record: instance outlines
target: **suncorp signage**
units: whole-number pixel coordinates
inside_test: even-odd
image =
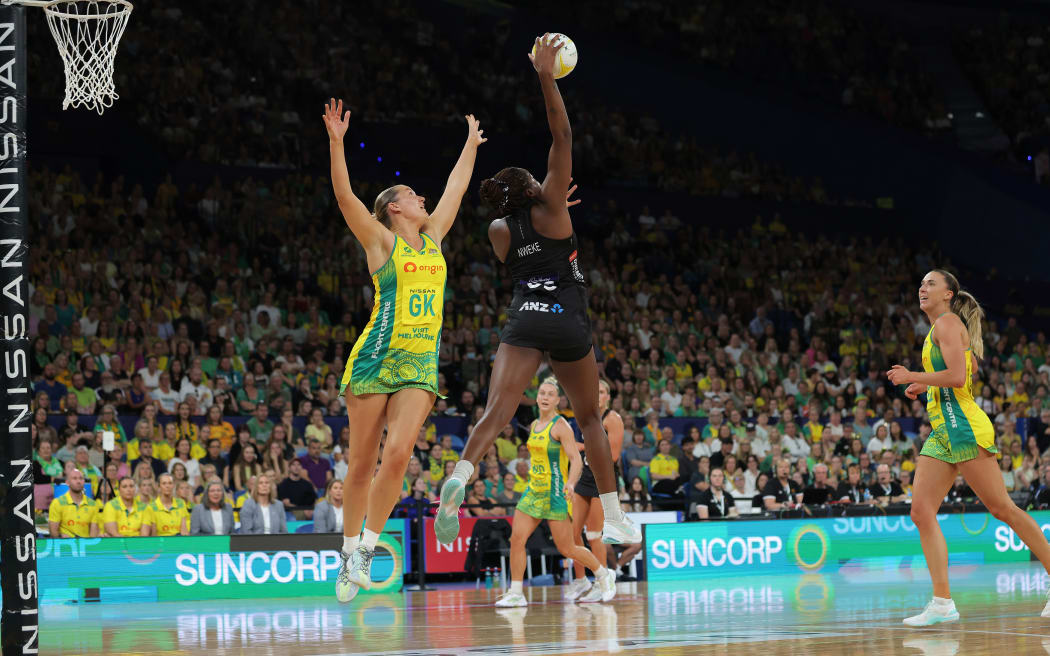
[[[898,563],[909,558],[921,559],[922,553],[918,533],[912,521],[906,515],[831,519],[712,521],[649,525],[645,527],[645,553],[648,575],[651,580],[728,574],[779,574],[829,572],[845,567],[864,566],[889,559]],[[1010,528],[987,513],[938,514],[939,525],[952,547],[949,559],[970,562],[1012,562],[1028,560],[1031,555]],[[1050,534],[1050,510],[1031,513],[1046,534]]]
[[[340,566],[338,549],[343,536],[335,534],[285,534],[269,535],[196,536],[69,539],[40,539],[39,562],[40,584],[43,603],[151,601],[315,596],[330,594]],[[405,519],[391,519],[378,540],[372,568],[372,593],[400,591],[406,566],[404,550]]]
[[[657,569],[687,569],[697,567],[722,567],[727,565],[734,566],[772,563],[772,556],[783,551],[783,540],[776,536],[752,537],[713,538],[669,540],[664,539],[654,540],[651,546],[652,557],[649,561],[649,567]]]

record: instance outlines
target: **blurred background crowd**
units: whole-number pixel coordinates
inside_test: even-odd
[[[49,121],[38,127],[46,145],[31,174],[31,320],[37,508],[50,510],[52,531],[131,535],[216,531],[277,532],[289,521],[340,522],[347,418],[339,383],[348,353],[371,311],[373,289],[362,254],[334,207],[318,112],[329,95],[345,95],[351,104],[350,168],[355,191],[368,204],[386,186],[403,181],[436,198],[459,143],[463,112],[478,112],[499,157],[537,162],[544,118],[527,61],[489,55],[520,39],[512,19],[487,32],[475,16],[433,11],[405,2],[325,5],[325,21],[315,19],[320,2],[246,1],[235,7],[194,2],[138,7],[116,66],[123,118],[151,163],[136,167],[125,159],[63,159],[62,129]],[[986,353],[974,394],[996,424],[1004,480],[1019,505],[1050,504],[1050,350],[1041,321],[1010,309],[1025,300],[995,270],[1010,258],[967,259],[955,244],[939,245],[944,220],[916,233],[916,212],[812,162],[733,145],[714,125],[685,123],[673,114],[675,92],[640,105],[605,83],[563,83],[574,134],[574,171],[584,203],[573,211],[591,300],[596,355],[627,429],[621,466],[623,499],[627,509],[680,508],[692,518],[710,517],[712,496],[724,489],[738,513],[777,512],[796,503],[906,504],[916,455],[929,431],[923,400],[910,401],[883,376],[893,363],[916,368],[928,325],[916,306],[917,283],[930,268],[950,266],[987,306]],[[726,72],[755,85],[787,85],[807,101],[952,149],[962,144],[943,85],[919,63],[914,31],[860,11],[855,4],[808,1],[680,5],[641,0],[596,13],[589,2],[567,8],[570,23],[589,15],[588,30],[615,42],[629,31],[638,47],[675,62],[684,88],[687,70]],[[420,436],[404,485],[402,515],[419,512],[412,500],[435,499],[485,401],[491,364],[511,289],[484,236],[491,210],[478,203],[473,188],[443,248],[450,270],[440,351],[440,399]],[[960,65],[1011,143],[998,159],[1046,184],[1045,23],[999,23],[950,31]],[[529,457],[522,446],[535,402],[526,394],[516,417],[482,465],[466,514],[504,514],[524,489]],[[113,502],[142,505],[137,527],[106,519]],[[57,97],[59,78],[36,75],[34,98]],[[69,529],[55,518],[78,513],[84,498],[98,503]],[[249,19],[256,10],[274,14],[279,34]],[[491,174],[497,161],[481,159],[473,181]],[[961,482],[949,496],[962,501],[974,496]],[[366,45],[376,32],[391,35],[383,46]],[[215,22],[226,24],[230,38],[215,39]],[[555,8],[543,4],[534,19],[548,20]]]

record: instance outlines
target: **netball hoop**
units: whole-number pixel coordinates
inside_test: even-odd
[[[101,113],[119,98],[113,81],[114,63],[119,43],[133,8],[132,4],[126,0],[2,0],[4,4],[18,4],[43,8],[51,32],[54,38],[65,69],[65,94],[62,109],[81,107]]]

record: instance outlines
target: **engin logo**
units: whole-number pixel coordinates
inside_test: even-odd
[[[444,265],[418,265],[410,261],[404,264],[403,269],[406,273],[412,273],[417,271],[434,275],[443,272],[445,268]]]

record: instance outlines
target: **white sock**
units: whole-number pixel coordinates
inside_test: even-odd
[[[620,521],[622,514],[622,510],[616,492],[607,492],[599,495],[606,520]]]
[[[938,606],[947,607],[951,606],[955,602],[950,598],[943,598],[935,596],[934,595],[933,600]]]
[[[468,460],[462,459],[457,462],[452,476],[458,479],[465,485],[474,472],[474,465]]]
[[[522,589],[522,581],[511,581],[510,592],[511,593],[523,594]]]
[[[379,534],[366,528],[363,532],[361,539],[362,545],[369,549],[374,551],[379,535]]]
[[[359,542],[359,536],[348,537],[344,535],[342,551],[348,554],[352,553],[357,547]]]
[[[605,566],[601,566],[595,573],[596,577],[600,577],[605,576],[608,572],[609,571]]]
[[[587,582],[587,578],[585,574],[585,573],[575,579],[575,581],[579,582],[580,581]]]

